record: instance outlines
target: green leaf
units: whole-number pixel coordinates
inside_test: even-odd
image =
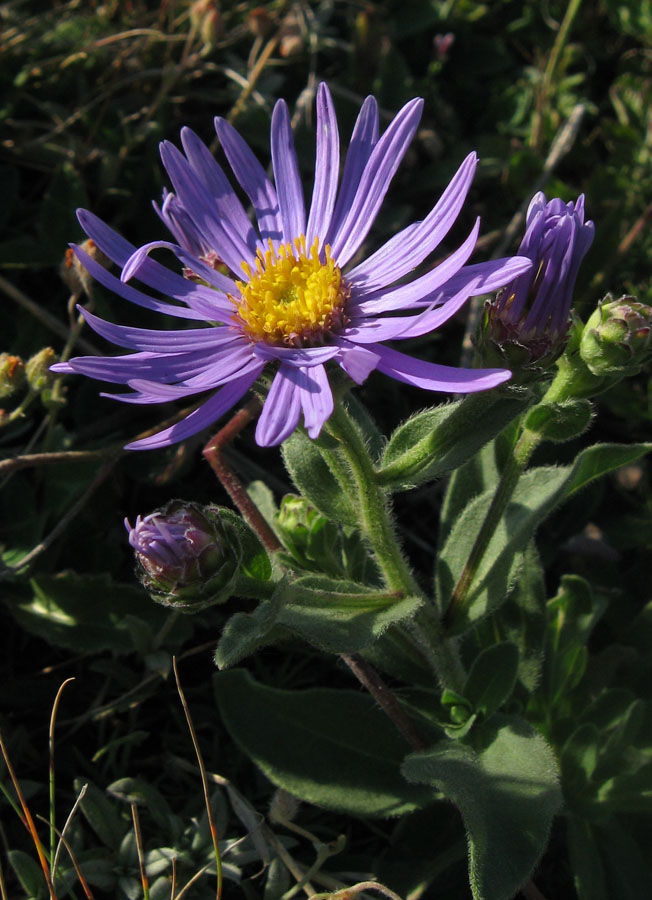
[[[216,697],[223,723],[242,751],[247,754],[273,783],[301,799],[332,810],[362,816],[390,816],[399,815],[428,803],[437,796],[432,789],[406,784],[398,769],[408,747],[369,695],[355,691],[320,689],[297,691],[280,690],[259,684],[244,670],[231,670],[214,676]]]
[[[75,791],[79,794],[85,784],[87,785],[85,794],[80,804],[82,813],[98,836],[105,847],[117,850],[125,833],[130,826],[123,822],[115,809],[114,805],[107,798],[102,790],[92,783],[77,777],[74,782]]]
[[[264,646],[268,646],[283,635],[283,631],[276,627],[281,607],[282,595],[277,588],[270,600],[261,602],[252,613],[238,612],[230,618],[223,629],[215,653],[215,663],[221,670],[234,665],[239,661]]]
[[[140,619],[154,632],[158,632],[171,614],[152,602],[143,590],[135,586],[116,583],[108,575],[81,575],[68,571],[55,576],[41,575],[29,580],[30,589],[21,585],[5,585],[4,595],[11,613],[27,631],[58,646],[78,652],[94,652],[109,650],[121,653],[133,652],[134,647],[132,638],[133,622],[127,624],[124,617],[131,615]],[[172,628],[182,638],[190,633],[191,625],[177,621]]]
[[[652,444],[615,445],[599,444],[583,450],[570,467],[538,467],[525,472],[519,480],[510,502],[490,541],[468,592],[470,603],[465,621],[458,623],[457,629],[462,630],[501,605],[510,590],[522,561],[518,556],[527,546],[541,522],[559,505],[594,480],[624,465],[636,461],[652,449]],[[440,608],[446,608],[482,525],[494,494],[492,489],[471,501],[452,528],[438,559],[436,579]]]
[[[485,396],[471,395],[462,400],[422,411],[398,427],[391,436],[378,471],[378,479],[381,484],[394,490],[407,490],[434,479],[462,465],[484,445],[502,431],[510,421],[520,414],[528,403],[524,399],[502,398],[489,399]]]
[[[269,487],[262,481],[257,480],[249,483],[247,487],[247,492],[249,496],[261,513],[270,527],[274,529],[278,510],[273,493]]]
[[[268,555],[264,547],[256,535],[242,517],[231,510],[221,507],[220,516],[234,528],[239,538],[243,554],[241,564],[242,571],[248,576],[257,580],[266,581],[270,579],[272,572],[272,566]]]
[[[531,542],[522,557],[522,562],[515,587],[507,601],[496,614],[501,634],[517,646],[519,653],[517,678],[530,694],[534,692],[541,679],[544,655],[544,640],[546,621],[545,608],[546,596],[543,572],[534,543]]]
[[[567,803],[573,811],[589,815],[594,805],[596,789],[592,779],[597,763],[601,734],[592,723],[584,723],[577,727],[566,741],[562,749],[560,760],[564,793]]]
[[[278,623],[319,648],[332,653],[352,653],[364,649],[380,637],[389,626],[413,616],[422,604],[422,600],[416,597],[398,598],[395,594],[378,592],[361,585],[320,575],[306,575],[279,587],[284,602],[278,617]]]
[[[316,441],[311,440],[304,432],[296,430],[290,438],[284,442],[281,449],[285,465],[297,489],[311,504],[328,518],[339,524],[359,527],[359,518],[352,498],[356,497],[356,488],[347,465],[340,455],[335,441],[325,434]]]
[[[601,745],[597,769],[597,775],[601,780],[610,775],[616,775],[625,768],[629,749],[633,747],[643,724],[646,712],[646,704],[642,699],[637,699],[624,708],[619,720],[605,741]],[[652,791],[652,782],[650,787]]]
[[[127,803],[134,802],[146,808],[156,824],[167,831],[173,818],[169,805],[162,795],[153,785],[141,778],[125,777],[114,782],[107,787],[107,792],[118,799]]]
[[[581,398],[572,398],[561,402],[548,404],[540,403],[531,409],[524,418],[524,426],[528,429],[539,434],[547,440],[555,442],[564,442],[580,435],[588,428],[592,415],[592,406],[589,400]]]
[[[645,855],[633,837],[620,824],[613,816],[606,824],[598,826],[595,830],[599,838],[599,844],[602,858],[607,877],[607,883],[611,888],[609,896],[622,900],[639,900],[652,896],[652,878],[649,865],[648,846],[645,847]]]
[[[367,410],[354,394],[350,393],[344,397],[343,402],[349,414],[355,422],[362,435],[373,462],[376,463],[380,460],[387,442],[385,437],[380,431]]]
[[[543,679],[549,709],[554,710],[579,683],[585,672],[588,656],[586,644],[592,629],[604,610],[604,603],[596,599],[588,582],[576,575],[562,576],[559,592],[547,603],[548,625],[546,632],[546,648]]]
[[[9,850],[7,854],[11,865],[20,883],[30,900],[41,900],[47,896],[47,888],[44,874],[39,864],[28,854],[20,850]]]
[[[569,816],[567,822],[567,840],[570,860],[574,878],[574,884],[579,900],[611,900],[607,888],[601,853],[596,844],[590,824],[584,820],[575,816]]]
[[[477,752],[462,743],[439,744],[429,752],[409,755],[401,769],[408,780],[436,787],[460,809],[466,829],[469,848],[469,875],[474,900],[508,900],[527,881],[546,846],[553,817],[562,803],[554,754],[542,737],[527,723],[514,717],[498,716],[483,728],[484,744]]]
[[[510,697],[515,684],[518,670],[519,656],[518,648],[512,642],[501,642],[487,648],[476,657],[465,683],[462,693],[474,710],[488,718],[502,706]]]

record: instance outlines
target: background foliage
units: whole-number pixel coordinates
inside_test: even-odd
[[[365,94],[375,93],[388,119],[415,94],[426,98],[423,123],[370,238],[375,243],[426,211],[466,153],[476,148],[482,162],[456,234],[482,215],[482,258],[516,249],[522,222],[504,229],[538,188],[569,201],[581,191],[598,230],[575,292],[583,315],[609,290],[652,303],[649,268],[652,245],[652,8],[638,0],[586,3],[444,0],[224,3],[172,1],[11,2],[2,5],[0,88],[0,331],[3,350],[27,359],[39,351],[100,343],[80,328],[60,271],[69,242],[82,237],[73,210],[85,205],[139,245],[164,233],[151,204],[165,186],[157,146],[187,124],[211,144],[213,115],[227,116],[266,160],[269,114],[279,95],[289,101],[306,182],[314,159],[312,101],[317,81],[329,81],[344,136]],[[57,821],[61,827],[83,783],[90,785],[68,836],[95,896],[142,897],[130,800],[138,804],[153,897],[169,897],[173,851],[180,884],[214,860],[198,770],[170,666],[175,653],[207,767],[223,779],[210,787],[227,880],[226,892],[275,900],[295,884],[282,860],[289,854],[299,875],[321,859],[314,885],[325,891],[374,874],[405,897],[461,898],[466,888],[466,845],[454,807],[428,801],[460,765],[471,784],[478,765],[494,766],[481,755],[450,760],[412,757],[405,764],[410,796],[395,791],[393,763],[378,786],[374,808],[357,807],[340,761],[363,772],[361,742],[373,740],[378,712],[327,654],[289,643],[248,658],[244,671],[214,675],[213,652],[227,613],[221,606],[188,619],[154,606],[135,580],[121,519],[145,513],[173,498],[227,503],[200,456],[201,438],[154,454],[122,454],[121,444],[162,417],[99,399],[97,383],[73,379],[3,400],[0,475],[1,731],[31,808],[48,815],[48,721],[56,691],[66,677],[76,677],[61,699],[56,735]],[[531,582],[548,607],[519,622],[511,600],[498,624],[506,641],[526,640],[530,652],[500,697],[474,696],[475,711],[487,715],[511,694],[511,713],[527,712],[561,759],[565,812],[556,822],[536,879],[546,898],[640,898],[648,895],[651,769],[649,553],[652,549],[651,503],[648,466],[634,451],[623,469],[567,500],[538,532],[538,555],[524,538]],[[319,690],[312,740],[323,752],[328,791],[303,786],[304,794],[337,814],[305,804],[291,827],[280,795],[266,823],[261,820],[275,793],[267,777],[291,790],[302,777],[299,757],[289,777],[243,711],[243,698],[264,712],[287,707],[279,691]],[[536,465],[571,464],[589,441],[650,441],[652,412],[646,375],[604,393],[588,435],[538,453]],[[404,540],[414,563],[431,573],[437,547],[443,548],[439,566],[454,565],[461,524],[457,515],[438,523],[443,481],[396,499]],[[47,896],[30,837],[10,807],[11,787],[5,772],[0,839],[12,865],[2,863],[9,896]],[[426,401],[418,391],[372,376],[359,394],[386,435]],[[247,432],[228,453],[244,481],[266,480],[277,500],[291,489],[279,455],[259,450]],[[414,343],[421,357],[457,364],[465,327],[463,316],[441,336]],[[328,691],[346,696],[345,721],[366,723],[351,747],[328,727]],[[150,325],[146,314],[93,287],[91,302],[108,319]],[[381,756],[397,761],[402,754],[384,734]],[[40,454],[30,465],[11,467],[4,462],[24,454]],[[490,479],[495,461],[485,456],[479,478]],[[61,859],[66,878],[83,894],[68,861]],[[402,820],[373,817],[401,810],[412,810]],[[234,599],[227,614],[251,605]],[[205,896],[201,881],[186,896]],[[493,641],[477,629],[479,647]]]

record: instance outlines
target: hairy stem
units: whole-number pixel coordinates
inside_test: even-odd
[[[445,638],[438,618],[430,601],[419,586],[398,542],[386,491],[379,485],[374,467],[361,434],[343,404],[338,404],[328,421],[327,430],[338,441],[350,467],[357,490],[357,504],[361,520],[361,529],[371,545],[387,587],[405,596],[415,596],[423,599],[423,605],[408,628],[410,639],[428,659],[442,685],[460,690],[464,680],[464,674],[454,642]]]

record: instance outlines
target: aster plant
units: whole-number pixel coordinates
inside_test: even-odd
[[[522,371],[525,367],[540,369],[549,367],[563,350],[571,322],[570,315],[574,289],[581,263],[593,242],[594,226],[592,221],[585,221],[585,197],[581,194],[575,202],[564,203],[559,197],[547,202],[544,192],[537,192],[530,202],[526,216],[526,230],[517,253],[532,261],[532,266],[501,289],[493,301],[487,303],[478,341],[481,357],[518,365]]]
[[[79,357],[55,367],[55,371],[82,374],[131,387],[132,393],[106,395],[126,403],[153,404],[212,392],[208,398],[181,422],[127,446],[132,449],[148,449],[176,443],[212,424],[238,402],[270,365],[275,371],[255,433],[260,446],[280,445],[295,430],[302,415],[308,436],[316,438],[333,411],[333,398],[325,365],[332,360],[358,385],[375,369],[399,381],[430,391],[469,393],[493,388],[510,378],[509,370],[456,368],[415,359],[383,343],[430,334],[452,317],[471,296],[492,292],[531,267],[528,259],[518,257],[468,265],[480,228],[477,220],[466,240],[441,263],[419,277],[402,281],[440,245],[461,211],[477,166],[476,154],[469,154],[430,213],[421,221],[409,225],[364,260],[352,263],[367,237],[395,173],[417,129],[424,103],[418,98],[407,103],[379,138],[378,106],[372,96],[364,102],[352,134],[341,177],[339,133],[330,91],[321,83],[317,93],[317,141],[314,185],[307,215],[287,106],[282,99],[274,107],[270,139],[275,186],[243,139],[225,119],[215,119],[216,133],[237,182],[248,197],[256,214],[256,227],[251,223],[224,172],[198,137],[187,127],[180,134],[184,153],[165,141],[160,152],[175,192],[165,194],[159,213],[177,242],[155,241],[136,249],[88,211],[79,210],[79,222],[98,249],[123,270],[118,280],[79,246],[74,249],[80,261],[98,281],[131,303],[205,326],[173,331],[146,330],[112,324],[86,311],[86,321],[98,334],[135,353],[117,357]],[[175,254],[188,278],[150,259],[151,251],[164,248]],[[157,299],[130,284],[135,277],[167,299]]]
[[[87,210],[77,214],[95,252],[76,246],[76,258],[99,283],[130,303],[183,320],[175,331],[113,325],[86,310],[86,321],[101,336],[129,351],[126,355],[78,357],[52,366],[56,373],[75,373],[126,386],[131,392],[105,395],[138,406],[202,397],[198,406],[177,423],[127,444],[130,449],[166,447],[210,427],[253,390],[258,399],[237,412],[208,443],[203,452],[241,512],[180,502],[126,524],[142,582],[155,600],[176,608],[222,618],[215,656],[220,723],[278,788],[330,810],[366,817],[397,816],[431,806],[434,832],[448,831],[451,800],[461,813],[469,847],[469,879],[474,900],[510,900],[528,881],[547,844],[553,818],[565,800],[572,807],[572,766],[560,745],[555,716],[582,678],[576,633],[590,618],[565,581],[548,605],[534,534],[549,514],[591,481],[646,454],[649,445],[594,445],[563,467],[529,466],[540,444],[570,440],[591,424],[591,398],[614,367],[639,365],[648,356],[649,317],[631,303],[600,307],[584,331],[577,318],[570,332],[571,302],[580,264],[594,238],[581,195],[575,203],[534,195],[517,256],[470,263],[480,229],[477,220],[465,240],[434,267],[428,263],[463,209],[478,163],[469,153],[431,211],[368,254],[366,239],[421,119],[422,100],[407,102],[380,136],[378,107],[373,97],[363,101],[340,173],[339,132],[331,95],[325,83],[317,91],[315,179],[306,208],[287,105],[278,100],[271,121],[272,182],[246,142],[224,118],[215,120],[216,132],[236,185],[249,199],[256,222],[251,222],[229,178],[201,140],[187,128],[181,132],[182,151],[165,141],[160,152],[172,185],[155,208],[173,238],[135,247]],[[336,656],[370,693],[337,689],[289,691],[264,686],[237,664],[261,648],[290,641]],[[474,297],[490,294],[477,353],[496,367],[465,369],[415,358],[387,343],[431,335]],[[376,371],[409,385],[463,397],[417,412],[385,438],[349,390]],[[433,572],[415,571],[399,539],[392,496],[447,475],[436,539],[428,536]],[[244,486],[221,455],[224,444],[257,415],[256,442],[263,447],[279,446],[294,491],[279,502],[260,481]],[[170,269],[153,257],[163,250],[175,258]],[[105,256],[120,268],[119,277],[103,265]],[[396,694],[385,683],[385,675],[401,683]]]

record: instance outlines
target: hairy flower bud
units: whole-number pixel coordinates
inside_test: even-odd
[[[587,366],[594,375],[620,378],[637,373],[643,365],[652,358],[652,307],[636,301],[633,297],[625,296],[615,300],[608,294],[589,318],[583,331],[580,343],[580,354]]]
[[[225,602],[231,595],[242,554],[240,542],[235,530],[221,518],[219,507],[174,501],[162,509],[143,517],[138,516],[134,528],[125,518],[125,525],[129,534],[129,542],[135,551],[140,580],[156,601],[183,611],[196,612],[212,604]]]
[[[25,365],[25,372],[28,384],[32,390],[37,391],[41,393],[48,390],[52,386],[55,376],[50,367],[57,362],[57,357],[54,351],[51,347],[46,347],[31,357]]]
[[[285,495],[282,500],[276,520],[276,524],[285,544],[295,561],[305,568],[314,569],[316,563],[318,568],[330,569],[333,561],[333,550],[338,536],[337,527],[311,505],[305,498],[293,495]]]
[[[20,357],[4,352],[0,354],[0,398],[7,398],[21,389],[25,382],[25,366]]]
[[[72,248],[67,249],[59,269],[60,277],[73,294],[80,294],[84,293],[91,298],[93,279]],[[92,239],[87,239],[81,243],[80,247],[90,258],[106,268],[110,265],[110,259],[100,250]]]
[[[567,336],[573,292],[580,264],[593,241],[594,227],[591,221],[584,222],[584,195],[566,205],[559,197],[547,202],[544,193],[538,192],[530,202],[526,220],[526,232],[517,253],[534,261],[532,268],[501,289],[494,301],[487,304],[478,342],[485,360],[490,355],[517,370],[530,367],[540,369],[549,368],[562,350]]]

